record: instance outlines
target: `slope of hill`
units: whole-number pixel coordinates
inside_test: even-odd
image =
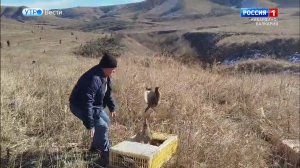
[[[23,16],[22,11],[24,8],[28,8],[26,6],[16,7],[5,6],[1,6],[1,20],[8,20],[6,19],[14,20],[19,22],[23,22],[31,24],[43,25],[60,26],[65,24],[69,24],[70,22],[74,23],[79,22],[75,19],[71,19],[58,17],[49,15],[45,16],[45,15],[37,17],[33,16],[34,17],[27,17]]]
[[[15,7],[5,6],[1,6],[1,16],[9,17],[14,15],[17,11],[19,8],[20,7]]]
[[[283,0],[285,1],[279,0],[270,0],[270,1],[278,4],[280,8],[281,7],[299,7],[300,5],[300,1],[296,0]]]
[[[77,8],[72,8],[64,9],[62,13],[63,13],[60,17],[64,18],[75,19],[99,19],[102,15],[103,17],[104,12],[99,8],[93,7],[94,8],[84,7],[75,7]]]
[[[31,23],[55,25],[61,29],[79,30],[89,32],[115,32],[129,35],[156,52],[168,50],[173,55],[192,55],[198,58],[202,61],[228,61],[228,58],[235,60],[238,59],[231,57],[248,58],[257,55],[256,51],[262,52],[258,55],[271,55],[277,58],[287,58],[291,55],[300,52],[297,47],[299,36],[299,16],[296,15],[299,9],[293,8],[288,9],[284,8],[280,9],[280,26],[264,28],[257,26],[252,22],[245,18],[240,18],[239,11],[235,7],[266,7],[280,6],[285,3],[275,1],[263,0],[253,0],[249,1],[241,0],[148,0],[131,4],[100,7],[80,7],[63,9],[63,15],[58,17],[53,16],[31,17],[22,17],[21,10],[25,7],[1,7],[1,17],[12,19],[16,19],[23,22],[31,21]],[[290,46],[288,51],[278,46]],[[295,4],[294,1],[288,1],[289,4]],[[220,37],[217,42],[213,37]]]
[[[1,6],[1,17],[5,17],[11,19],[17,20],[19,21],[30,20],[34,18],[25,17],[22,15],[22,11],[24,8],[28,8],[26,6],[16,7],[5,6]]]
[[[267,4],[271,4],[271,2],[267,0],[253,0],[251,1],[233,0],[222,1],[218,0],[164,0],[148,0],[140,2],[131,4],[110,6],[100,7],[79,7],[63,9],[63,15],[59,17],[74,19],[98,19],[103,16],[109,14],[109,16],[120,15],[126,15],[131,14],[131,16],[139,17],[143,18],[146,17],[159,17],[163,16],[168,17],[176,17],[195,14],[207,14],[213,12],[213,10],[223,9],[230,10],[229,7],[234,6],[239,7],[245,4],[251,4],[249,3],[256,4],[262,6]],[[1,15],[13,19],[24,20],[28,19],[23,17],[21,12],[24,7],[1,7]],[[290,4],[295,4],[292,0]],[[280,3],[281,5],[284,3]]]

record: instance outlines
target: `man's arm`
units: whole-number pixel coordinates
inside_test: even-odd
[[[93,104],[95,100],[95,95],[98,89],[100,89],[101,81],[99,78],[96,77],[95,76],[89,84],[86,91],[85,96],[85,109],[87,113],[86,118],[85,125],[87,129],[92,129],[94,126],[93,109]]]
[[[104,100],[104,104],[107,105],[108,108],[110,112],[115,112],[116,108],[116,103],[112,96],[111,91],[112,93],[112,86],[111,81],[108,77],[107,90],[105,94]]]

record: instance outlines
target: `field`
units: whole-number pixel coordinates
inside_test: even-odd
[[[143,99],[143,93],[146,86],[160,86],[162,94],[162,99],[156,113],[152,115],[151,124],[152,130],[177,134],[180,140],[179,153],[164,167],[245,167],[249,168],[289,166],[287,162],[280,162],[280,157],[273,142],[279,139],[299,139],[299,76],[291,74],[272,74],[249,73],[245,74],[233,70],[229,73],[221,71],[217,65],[208,70],[204,70],[195,64],[189,65],[161,56],[127,36],[122,40],[127,47],[126,51],[119,57],[119,67],[113,77],[114,83],[114,95],[118,103],[118,117],[112,122],[110,133],[112,145],[120,142],[133,135],[135,131],[141,127],[141,115],[146,105]],[[81,122],[73,116],[68,107],[68,98],[72,88],[82,73],[98,63],[99,59],[78,57],[73,54],[74,49],[87,41],[107,35],[75,31],[73,36],[70,30],[58,30],[45,26],[43,30],[39,27],[7,20],[1,23],[1,40],[2,44],[1,55],[1,167],[84,167],[96,165],[95,157],[86,154],[90,140]],[[10,47],[6,47],[6,39],[11,41]],[[58,44],[61,38],[63,44]]]

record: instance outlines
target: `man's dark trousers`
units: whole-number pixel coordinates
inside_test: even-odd
[[[107,114],[104,110],[94,110],[93,119],[94,117],[94,124],[95,132],[91,146],[91,149],[94,150],[99,150],[101,151],[101,155],[105,157],[106,155],[108,158],[110,143],[109,144],[108,134],[108,130],[110,122],[109,116]],[[83,115],[84,111],[71,104],[70,105],[70,109],[72,113],[82,121],[84,120],[83,117]]]

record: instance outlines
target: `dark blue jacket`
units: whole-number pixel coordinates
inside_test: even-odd
[[[98,64],[82,75],[73,89],[69,99],[70,103],[71,104],[76,107],[83,111],[83,123],[87,129],[94,127],[94,120],[93,115],[95,110],[103,110],[106,106],[109,108],[110,112],[114,112],[116,107],[115,102],[111,95],[112,88],[111,87],[111,80],[109,77],[105,77],[101,67]],[[106,83],[107,85],[107,91],[105,92]]]

